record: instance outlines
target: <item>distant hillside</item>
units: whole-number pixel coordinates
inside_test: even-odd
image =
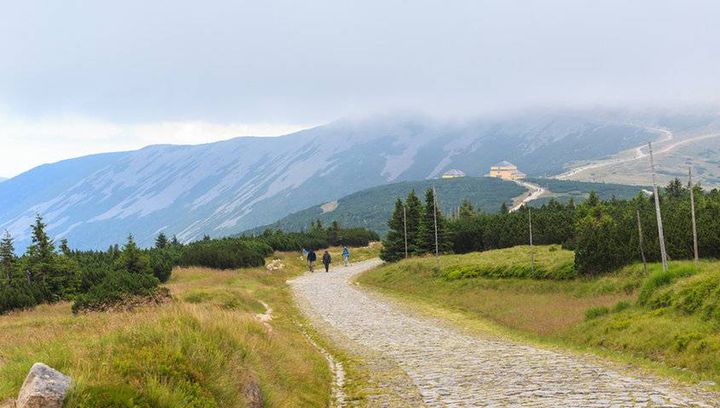
[[[644,189],[651,189],[651,187],[635,186],[611,183],[582,182],[580,181],[562,180],[543,178],[528,178],[527,181],[537,184],[549,190],[550,194],[540,198],[531,202],[530,206],[537,207],[547,203],[552,197],[561,202],[566,202],[573,198],[576,203],[585,200],[591,191],[595,191],[601,199],[609,199],[613,197],[621,199],[629,199],[635,196]]]
[[[343,226],[350,227],[363,226],[382,234],[387,231],[386,221],[390,217],[396,199],[405,197],[411,190],[415,190],[422,200],[425,189],[435,186],[437,191],[440,205],[444,213],[449,213],[460,205],[464,199],[469,199],[475,207],[487,212],[497,212],[504,201],[509,207],[513,199],[528,191],[515,183],[494,178],[480,177],[466,177],[446,180],[441,179],[396,183],[372,188],[360,191],[331,202],[314,206],[287,216],[270,225],[254,229],[249,232],[258,233],[268,227],[290,231],[296,231],[307,229],[312,221],[319,219],[326,225],[336,220]],[[548,179],[529,179],[534,183],[549,187],[552,192],[551,196],[563,201],[573,198],[578,202],[584,200],[590,191],[596,191],[602,199],[614,196],[620,198],[630,198],[641,192],[641,187],[614,184],[594,183]],[[531,205],[542,205],[549,197],[533,201]]]
[[[386,221],[390,216],[397,198],[404,198],[413,189],[423,202],[426,189],[435,187],[441,209],[446,213],[459,206],[464,199],[468,199],[478,208],[488,211],[497,211],[503,202],[510,206],[513,198],[526,192],[526,189],[515,183],[487,177],[467,177],[455,179],[440,179],[395,183],[363,190],[349,195],[332,202],[314,206],[287,216],[269,226],[289,231],[305,230],[313,220],[320,219],[325,225],[337,220],[342,226],[353,227],[365,227],[384,234],[387,230]],[[259,227],[252,232],[260,232],[267,227]]]
[[[389,115],[340,121],[282,137],[268,138],[243,137],[204,145],[182,146],[157,145],[135,151],[94,155],[41,166],[0,184],[0,230],[9,229],[20,252],[29,242],[29,226],[36,213],[43,214],[52,238],[68,238],[73,247],[84,249],[104,248],[133,232],[140,246],[151,245],[159,232],[177,236],[183,242],[199,239],[205,234],[212,236],[230,235],[273,222],[293,212],[365,189],[394,182],[435,178],[449,169],[459,169],[471,176],[482,176],[497,161],[508,160],[530,175],[558,174],[572,161],[599,159],[657,138],[659,133],[632,120],[591,113],[545,113],[457,121],[439,120],[417,115]],[[513,194],[504,194],[493,200],[492,208]],[[448,200],[446,206],[457,204]]]
[[[2,182],[8,179],[4,177],[0,177],[0,182]]]

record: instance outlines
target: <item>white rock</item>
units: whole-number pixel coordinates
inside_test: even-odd
[[[71,383],[71,378],[48,366],[42,363],[35,363],[31,369],[23,384],[16,403],[16,408],[61,408],[66,395]]]

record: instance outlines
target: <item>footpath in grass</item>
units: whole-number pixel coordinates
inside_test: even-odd
[[[320,407],[330,405],[332,377],[327,361],[308,341],[298,324],[303,319],[294,304],[286,280],[304,271],[304,264],[297,253],[282,253],[274,255],[286,267],[270,273],[264,268],[219,271],[205,268],[177,268],[167,286],[175,300],[162,306],[141,308],[132,312],[72,314],[68,303],[45,305],[29,310],[0,316],[0,402],[16,395],[33,362],[42,361],[73,377],[75,384],[66,402],[66,407],[219,407],[248,406],[260,393],[264,406],[283,407]],[[262,302],[273,308],[271,329],[256,319],[256,314],[266,312]],[[353,255],[358,259],[376,256],[377,248],[353,250]],[[339,248],[332,248],[337,263],[341,261]]]
[[[514,333],[526,338],[579,349],[595,351],[625,361],[639,363],[687,380],[720,382],[720,262],[703,262],[696,269],[691,262],[673,262],[669,273],[663,273],[659,265],[650,265],[647,275],[641,265],[631,265],[619,271],[599,277],[577,277],[572,267],[572,252],[563,250],[556,246],[535,247],[536,272],[531,272],[529,247],[520,247],[461,255],[441,256],[439,260],[432,258],[416,258],[382,266],[358,277],[360,283],[409,300],[452,312],[460,312],[470,319],[494,322]]]

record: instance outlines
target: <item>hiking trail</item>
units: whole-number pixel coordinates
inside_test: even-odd
[[[629,374],[617,364],[605,363],[598,359],[557,351],[545,349],[492,335],[468,334],[446,322],[423,316],[379,294],[367,291],[352,282],[354,276],[381,264],[380,260],[371,260],[344,267],[336,267],[329,273],[309,273],[290,281],[300,307],[318,329],[327,334],[341,347],[370,360],[371,372],[377,373],[376,388],[367,392],[369,405],[394,407],[426,405],[433,407],[504,406],[556,407],[561,406],[602,407],[646,407],[650,406],[679,407],[689,406],[704,407],[720,406],[720,398],[715,394],[648,375]]]

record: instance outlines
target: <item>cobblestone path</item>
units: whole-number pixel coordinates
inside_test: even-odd
[[[350,282],[353,276],[379,264],[376,259],[325,273],[307,274],[290,282],[301,307],[320,330],[336,331],[368,351],[368,355],[378,355],[397,364],[412,382],[409,386],[419,390],[419,397],[427,406],[438,407],[490,406],[553,407],[669,407],[692,406],[709,407],[720,406],[720,402],[714,394],[675,385],[665,380],[626,374],[580,356],[547,350],[491,336],[484,337],[466,334],[448,325],[418,315],[379,295],[367,292]],[[404,400],[418,398],[418,393],[404,392],[389,403],[377,404],[383,406],[412,406],[418,403]]]

